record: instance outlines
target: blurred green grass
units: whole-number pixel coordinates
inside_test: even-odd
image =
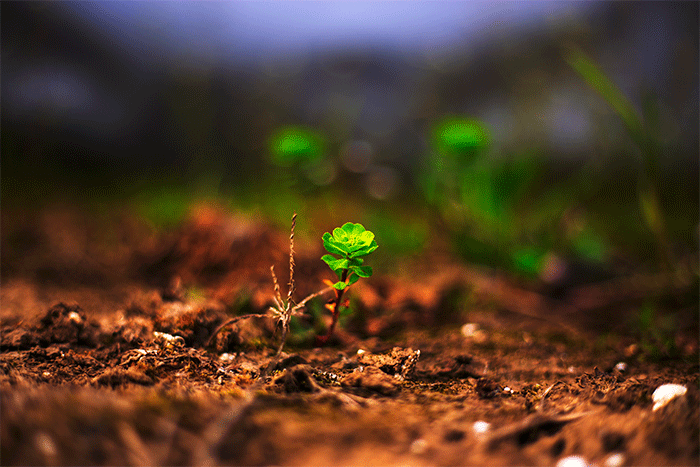
[[[615,261],[652,268],[660,267],[660,257],[671,269],[676,258],[698,252],[698,180],[685,167],[660,168],[662,158],[675,150],[662,134],[657,99],[646,95],[641,114],[595,61],[573,46],[563,52],[562,62],[568,63],[572,76],[591,88],[592,96],[608,104],[629,134],[629,148],[595,145],[596,150],[588,159],[571,161],[548,153],[548,148],[524,142],[504,150],[487,124],[469,115],[436,113],[414,129],[417,138],[426,141],[425,153],[410,155],[419,162],[400,171],[402,182],[394,196],[379,200],[368,191],[366,175],[343,169],[341,155],[345,139],[309,125],[272,123],[266,132],[235,142],[238,152],[231,155],[217,138],[214,125],[195,111],[215,105],[210,98],[180,103],[185,93],[173,93],[173,111],[182,130],[175,136],[194,156],[184,166],[175,158],[164,166],[165,155],[142,154],[143,162],[154,158],[162,163],[132,163],[81,146],[80,142],[68,145],[39,136],[28,142],[25,134],[3,129],[1,194],[3,209],[39,210],[57,199],[99,212],[124,207],[159,230],[171,230],[183,222],[194,204],[212,203],[234,212],[241,212],[286,231],[292,211],[299,213],[298,236],[314,243],[324,231],[348,221],[361,222],[378,235],[377,266],[391,269],[399,259],[417,256],[427,249],[446,246],[466,262],[477,263],[531,277],[539,276],[549,254],[611,267]],[[186,90],[195,90],[202,84],[196,81]]]

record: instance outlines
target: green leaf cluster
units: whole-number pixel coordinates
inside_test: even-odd
[[[338,275],[339,281],[333,285],[338,290],[342,290],[356,282],[362,277],[370,277],[373,273],[371,266],[363,266],[363,257],[374,251],[378,246],[374,238],[376,236],[371,232],[366,230],[362,224],[348,222],[341,227],[334,229],[332,234],[327,232],[322,236],[324,247],[329,253],[320,258]]]

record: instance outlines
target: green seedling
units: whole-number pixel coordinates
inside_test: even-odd
[[[348,306],[342,300],[345,291],[361,277],[370,277],[372,273],[372,267],[362,265],[363,261],[362,257],[367,255],[376,249],[378,245],[374,239],[374,234],[368,231],[360,224],[347,223],[340,228],[334,229],[333,234],[327,233],[323,235],[324,248],[330,253],[322,258],[338,276],[339,281],[335,283],[328,281],[327,287],[318,292],[309,295],[298,303],[294,303],[293,296],[295,291],[294,270],[295,265],[294,256],[294,234],[297,213],[293,214],[290,238],[289,277],[288,292],[286,298],[282,297],[278,280],[274,270],[274,265],[270,268],[274,286],[274,305],[269,308],[266,313],[248,314],[235,317],[228,320],[219,326],[212,334],[208,343],[213,342],[214,338],[222,329],[243,319],[252,318],[271,317],[277,321],[277,329],[281,329],[281,339],[274,360],[267,368],[274,368],[283,350],[290,327],[291,317],[302,315],[307,303],[312,299],[332,290],[335,291],[335,297],[325,306],[331,311],[333,319],[327,334],[319,338],[319,344],[325,343],[332,334],[338,319],[341,305]]]
[[[374,238],[375,236],[372,232],[368,231],[360,224],[355,224],[348,222],[341,227],[334,229],[332,234],[327,232],[322,236],[324,247],[328,253],[321,258],[337,276],[339,280],[335,283],[327,282],[335,291],[335,299],[325,306],[332,312],[332,322],[326,335],[319,338],[318,343],[323,344],[331,337],[338,320],[341,306],[348,306],[343,300],[344,292],[361,278],[366,278],[371,276],[373,272],[371,267],[363,265],[364,257],[373,252],[378,246]]]

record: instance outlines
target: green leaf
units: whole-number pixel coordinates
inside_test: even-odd
[[[364,230],[358,237],[362,245],[370,245],[374,239],[375,236],[372,232]]]
[[[591,87],[597,91],[608,103],[615,111],[625,124],[630,135],[635,142],[643,151],[645,146],[645,137],[641,120],[635,108],[614,82],[601,70],[599,66],[580,49],[572,47],[565,51],[565,58],[567,62],[587,83]]]
[[[346,282],[340,281],[333,284],[333,287],[338,290],[344,290],[347,286]]]
[[[366,278],[371,276],[373,272],[372,268],[369,266],[351,266],[350,269],[352,271],[360,277]]]
[[[363,234],[355,238],[353,243],[349,247],[351,254],[354,252],[365,249],[371,245],[374,240],[374,234],[370,232],[365,231]],[[370,235],[363,235],[368,234]]]
[[[323,259],[327,264],[333,271],[344,270],[349,268],[349,260],[344,258],[338,259],[332,258],[334,259]],[[329,256],[331,255],[326,255]]]
[[[432,132],[432,146],[436,149],[438,154],[450,156],[451,159],[456,159],[463,163],[468,163],[482,150],[488,146],[490,139],[488,129],[479,120],[468,119],[458,116],[451,116],[444,119],[434,126]]]
[[[348,286],[349,286],[355,283],[359,280],[360,277],[357,275],[352,275],[348,277]]]
[[[333,239],[338,242],[344,244],[348,242],[349,240],[349,236],[347,231],[343,228],[335,228],[333,231]]]
[[[272,162],[277,165],[283,167],[290,167],[298,163],[309,162],[315,162],[322,158],[325,153],[326,142],[324,136],[312,129],[301,126],[286,126],[278,130],[270,137],[268,141]]]
[[[361,224],[355,224],[348,222],[342,226],[342,230],[346,233],[348,237],[352,239],[359,236],[365,229]]]
[[[357,250],[350,253],[350,257],[353,258],[361,256],[365,256],[369,254],[378,248],[376,241],[372,240],[371,244],[367,246],[365,246]]]
[[[352,284],[356,282],[362,277],[369,277],[373,274],[371,267],[363,266],[364,261],[361,257],[373,252],[378,246],[376,242],[374,233],[366,230],[362,224],[347,222],[341,227],[334,229],[332,234],[326,232],[322,237],[325,249],[331,254],[323,256],[322,260],[341,278],[346,277],[346,282],[340,281],[333,286],[337,289],[342,291],[346,286],[341,284]],[[332,254],[342,256],[336,259]],[[350,270],[351,274],[346,273]]]
[[[324,247],[329,253],[345,256],[349,253],[345,248],[344,245],[338,243],[332,238],[330,233],[327,232],[322,236]]]

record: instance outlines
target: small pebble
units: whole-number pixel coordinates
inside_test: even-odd
[[[74,323],[76,324],[80,324],[82,323],[82,319],[79,314],[74,311],[71,311],[68,315],[68,319]]]
[[[480,329],[478,324],[474,323],[467,323],[461,327],[461,332],[463,336],[477,343],[481,343],[485,342],[488,338],[488,334],[484,331]]]
[[[233,355],[229,353],[224,353],[219,356],[219,360],[223,363],[230,363],[234,361],[236,357]]]
[[[47,434],[43,432],[38,432],[35,436],[35,445],[39,452],[43,455],[45,459],[53,459],[57,453],[57,449],[52,437]]]
[[[652,397],[654,404],[652,411],[655,411],[665,406],[672,400],[687,393],[687,389],[685,386],[676,384],[664,384],[656,389],[653,394]]]
[[[421,438],[414,440],[411,445],[410,448],[411,453],[418,455],[422,454],[426,451],[427,447],[427,443],[424,439]]]
[[[624,362],[620,362],[615,365],[614,369],[620,372],[626,372],[628,367],[626,363]]]
[[[479,325],[475,323],[467,323],[462,326],[461,331],[464,336],[468,338],[473,337],[475,333],[479,330]]]
[[[477,435],[482,435],[486,433],[490,430],[490,425],[488,422],[482,421],[478,421],[473,423],[472,428],[473,432]]]
[[[588,467],[590,464],[581,456],[573,455],[561,459],[556,463],[556,467]]]
[[[624,453],[612,453],[605,459],[603,463],[605,467],[621,467],[624,463],[626,459]]]
[[[172,346],[177,347],[182,347],[186,344],[184,338],[180,336],[176,336],[166,333],[155,331],[154,332],[155,343],[156,342],[161,345],[168,347]]]

